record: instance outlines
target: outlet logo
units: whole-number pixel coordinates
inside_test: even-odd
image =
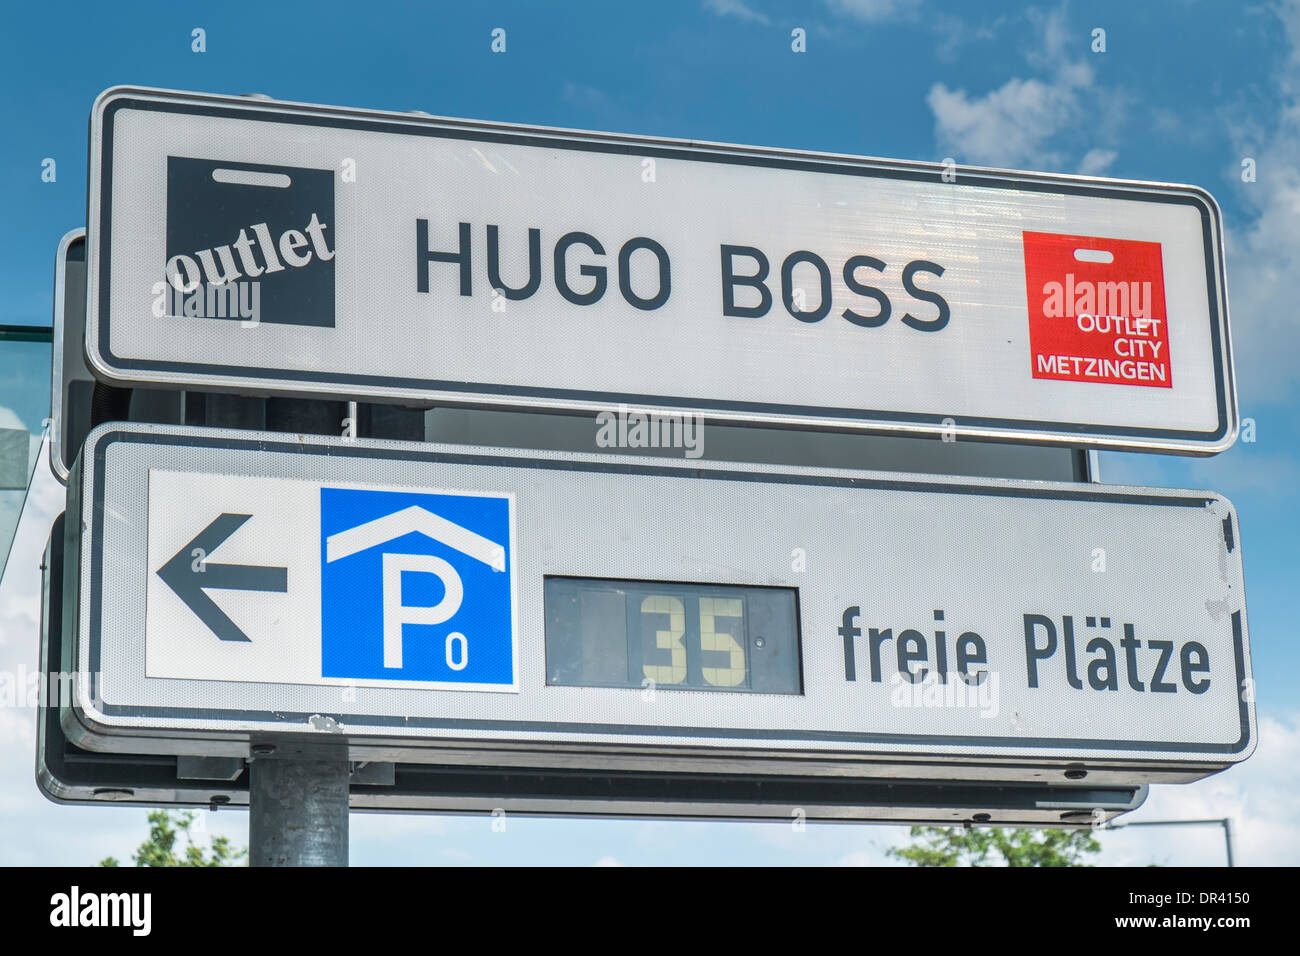
[[[240,319],[247,322],[329,327],[335,326],[335,226],[334,171],[169,156],[167,166],[166,263],[165,269],[167,301],[155,313],[194,318]]]
[[[1162,249],[1158,242],[1024,232],[1023,241],[1029,315],[1032,378],[1169,388],[1173,385],[1163,277]]]

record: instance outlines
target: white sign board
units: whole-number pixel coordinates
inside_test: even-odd
[[[1218,207],[1202,189],[536,128],[150,90],[112,89],[94,104],[91,133],[87,355],[94,373],[106,381],[244,392],[594,412],[621,406],[697,413],[719,420],[1210,454],[1230,446],[1237,428]]]
[[[796,474],[769,466],[374,442],[140,425],[96,428],[70,482],[69,528],[84,527],[67,562],[79,609],[72,631],[82,682],[68,736],[94,749],[192,751],[198,739],[212,752],[243,753],[260,734],[345,733],[355,750],[435,762],[455,753],[510,749],[512,759],[662,768],[663,759],[697,767],[836,773],[905,766],[907,774],[1047,780],[1071,767],[1121,780],[1190,779],[1246,758],[1255,740],[1240,550],[1233,507],[1215,493],[817,470]]]

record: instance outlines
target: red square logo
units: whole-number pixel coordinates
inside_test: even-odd
[[[1033,378],[1172,388],[1172,374],[1166,317],[1161,246],[1155,242],[1029,232],[1023,232]]]

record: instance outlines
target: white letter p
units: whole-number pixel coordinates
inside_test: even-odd
[[[434,555],[384,553],[382,557],[383,589],[383,655],[385,668],[401,668],[403,664],[402,627],[406,623],[431,625],[443,623],[455,615],[462,603],[463,587],[460,576],[448,562]],[[402,574],[405,570],[433,574],[441,580],[445,594],[437,604],[430,606],[412,606],[404,604],[402,598]]]

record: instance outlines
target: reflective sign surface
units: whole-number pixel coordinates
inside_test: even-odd
[[[443,760],[449,749],[506,748],[537,761],[720,761],[769,767],[903,766],[913,775],[960,763],[966,780],[1070,765],[1190,778],[1246,758],[1255,742],[1239,533],[1231,504],[1210,492],[968,479],[747,465],[286,436],[140,425],[97,428],[70,483],[69,528],[86,523],[67,562],[80,598],[73,639],[84,681],[68,733],[80,745],[131,751],[141,736],[174,753],[202,746],[242,753],[257,733],[343,733],[358,747],[388,747]],[[584,589],[590,608],[564,607]]]
[[[1218,208],[1201,189],[520,127],[123,88],[102,95],[93,110],[87,355],[97,376],[119,382],[600,412],[644,407],[730,420],[1212,453],[1232,444],[1236,423]]]

